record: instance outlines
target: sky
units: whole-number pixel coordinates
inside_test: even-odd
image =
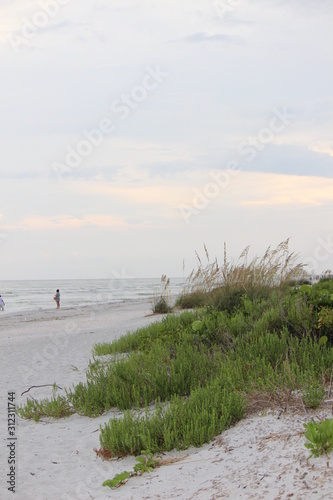
[[[56,279],[187,276],[196,264],[195,252],[202,256],[204,243],[211,257],[222,261],[225,241],[229,258],[235,261],[248,244],[252,255],[262,255],[270,244],[273,248],[290,237],[290,248],[314,274],[333,268],[333,100],[332,96],[333,2],[326,0],[87,0],[1,0],[0,7],[0,279]]]

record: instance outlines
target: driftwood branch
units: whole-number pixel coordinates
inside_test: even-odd
[[[62,390],[62,388],[56,385],[52,384],[45,384],[43,385],[34,385],[32,386],[21,394],[22,397],[25,393],[26,393],[30,391],[30,390],[34,388],[49,387],[55,387],[61,390]]]

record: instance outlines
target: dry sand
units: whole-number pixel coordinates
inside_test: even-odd
[[[77,416],[59,420],[45,419],[38,423],[17,418],[16,425],[15,457],[16,461],[15,496],[7,489],[8,460],[7,403],[7,391],[16,391],[16,404],[22,404],[30,395],[38,399],[51,396],[53,387],[35,388],[24,394],[32,385],[56,384],[63,388],[84,380],[93,345],[98,342],[110,341],[128,332],[157,320],[149,315],[151,311],[151,303],[142,301],[117,305],[99,306],[94,309],[67,309],[0,315],[1,379],[1,440],[0,499],[16,498],[20,500],[128,499],[216,499],[220,498],[245,499],[333,499],[333,456],[328,468],[326,457],[307,460],[309,453],[304,446],[303,423],[309,421],[312,415],[321,418],[332,417],[332,402],[314,414],[304,410],[297,413],[279,408],[262,412],[245,419],[200,449],[193,448],[160,455],[164,459],[181,458],[140,477],[134,477],[115,491],[101,486],[104,481],[125,470],[131,471],[135,462],[134,456],[112,461],[102,461],[93,450],[99,447],[99,425],[108,421],[113,411],[95,419]]]

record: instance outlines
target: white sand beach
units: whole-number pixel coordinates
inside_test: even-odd
[[[8,490],[7,477],[8,471],[7,392],[15,391],[17,405],[31,396],[38,399],[52,395],[52,383],[64,388],[85,380],[85,371],[92,356],[91,351],[94,343],[108,341],[159,319],[151,316],[151,303],[144,301],[89,308],[65,309],[0,315],[1,381],[1,441],[0,500],[15,498],[21,500],[128,499],[216,499],[220,498],[245,499],[333,499],[333,455],[328,466],[326,457],[307,459],[310,452],[304,447],[303,424],[314,415],[318,418],[332,418],[332,402],[327,402],[323,408],[312,413],[304,409],[298,412],[278,407],[249,416],[205,446],[161,455],[163,459],[180,458],[156,469],[151,473],[131,478],[126,484],[115,490],[101,486],[104,481],[125,470],[131,471],[135,461],[134,456],[107,462],[96,456],[93,448],[99,448],[99,426],[109,420],[112,412],[95,419],[75,415],[69,418],[57,420],[43,419],[38,423],[17,417],[15,449],[16,457],[15,496]],[[32,386],[50,385],[32,389],[20,396]]]

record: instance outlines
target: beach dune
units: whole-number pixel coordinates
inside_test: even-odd
[[[104,461],[97,457],[94,448],[99,448],[99,426],[107,422],[112,415],[122,415],[117,409],[95,419],[74,415],[69,418],[57,420],[43,418],[39,424],[16,416],[15,433],[15,498],[20,500],[39,499],[43,500],[106,499],[167,499],[171,498],[190,499],[244,498],[251,499],[333,499],[333,458],[328,468],[326,457],[307,460],[309,453],[304,446],[303,423],[309,421],[312,415],[322,418],[332,417],[332,402],[328,403],[314,414],[304,410],[296,413],[284,408],[269,409],[247,417],[203,448],[175,451],[160,456],[169,462],[148,474],[131,478],[121,489],[112,490],[101,485],[104,481],[125,470],[131,471],[135,462],[134,456],[112,461]],[[85,372],[92,357],[91,350],[95,343],[109,341],[159,319],[151,315],[151,303],[147,301],[135,301],[121,304],[100,305],[93,308],[73,308],[9,314],[0,318],[1,376],[1,447],[0,500],[13,498],[7,476],[10,472],[7,424],[8,393],[14,393],[15,404],[21,404],[31,397],[38,399],[51,396],[54,382],[59,387],[58,394],[64,394],[64,388],[85,380]]]

